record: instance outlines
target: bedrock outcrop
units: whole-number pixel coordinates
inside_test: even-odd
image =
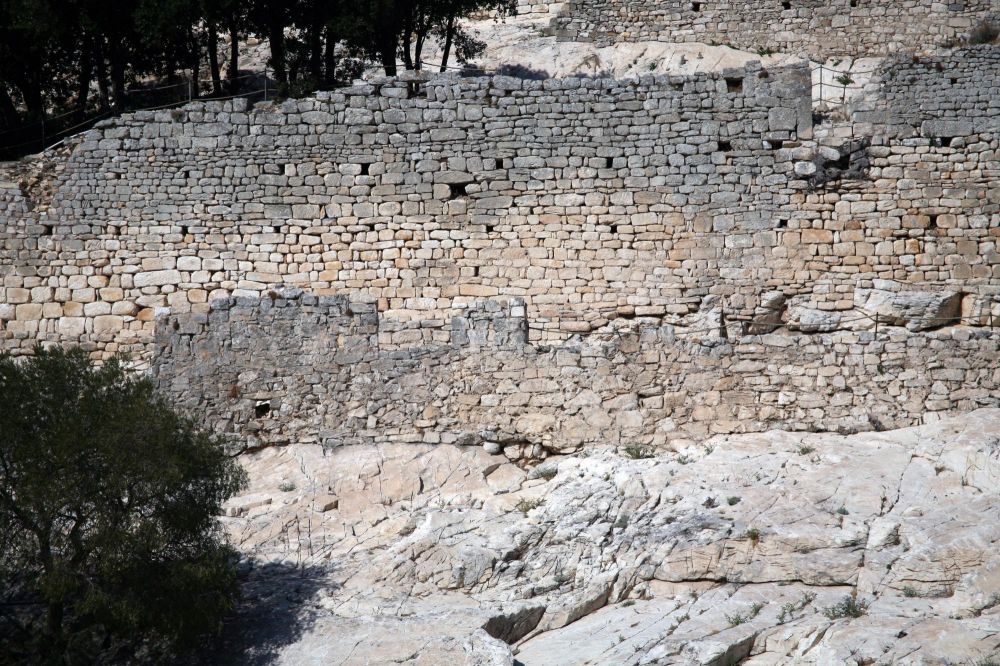
[[[715,437],[670,454],[636,447],[597,448],[525,469],[478,446],[383,444],[325,449],[317,444],[295,444],[244,455],[252,486],[229,506],[228,529],[247,559],[249,581],[246,602],[227,637],[225,657],[234,663],[263,656],[282,664],[733,664],[889,664],[972,663],[1000,651],[1000,408],[984,410],[910,429],[849,435],[780,432]],[[273,619],[287,616],[278,632]]]

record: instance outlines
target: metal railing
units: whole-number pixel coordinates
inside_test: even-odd
[[[814,102],[822,103],[835,106],[844,106],[850,99],[849,93],[855,94],[862,92],[867,84],[863,83],[857,83],[855,77],[867,77],[866,82],[878,69],[874,68],[867,70],[838,69],[819,64],[811,68],[812,89]],[[827,89],[835,90],[839,93],[835,98],[827,99]]]
[[[223,80],[223,84],[249,79],[261,79],[261,86],[229,95],[214,95],[209,92],[202,94],[202,83],[213,84],[212,79],[189,80],[174,84],[144,87],[138,86],[125,91],[126,102],[124,106],[108,108],[89,115],[79,110],[74,110],[0,131],[0,159],[15,159],[26,154],[48,150],[60,145],[69,139],[91,128],[100,121],[113,116],[136,111],[155,111],[179,106],[195,101],[220,101],[241,98],[253,99],[259,97],[265,102],[278,91],[268,80],[269,71],[265,69],[263,73],[254,73]],[[26,134],[32,134],[30,139],[18,141]],[[67,126],[64,122],[68,119],[72,124]],[[84,118],[73,123],[74,118]],[[10,143],[4,137],[10,137]]]

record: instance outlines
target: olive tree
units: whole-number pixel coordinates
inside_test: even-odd
[[[217,628],[223,615],[234,606],[238,593],[233,552],[216,521],[222,504],[245,484],[244,470],[225,453],[222,440],[171,408],[147,379],[127,371],[119,358],[96,367],[82,350],[37,349],[34,357],[22,361],[0,355],[0,654],[24,663],[93,663],[100,659],[140,659],[192,644],[200,634]]]

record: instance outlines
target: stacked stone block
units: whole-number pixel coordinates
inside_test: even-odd
[[[871,135],[845,138],[845,150],[811,141],[809,77],[805,67],[767,71],[754,64],[743,70],[688,77],[650,77],[629,81],[579,79],[526,81],[504,77],[385,80],[304,99],[248,108],[243,101],[197,103],[181,109],[129,114],[83,136],[44,198],[9,183],[3,191],[0,345],[24,354],[37,342],[82,344],[99,356],[125,350],[149,359],[156,313],[207,313],[211,299],[262,294],[286,284],[321,294],[351,293],[368,298],[393,321],[440,321],[438,328],[424,323],[419,340],[441,338],[448,321],[479,298],[514,297],[524,299],[530,341],[555,342],[602,328],[618,318],[654,316],[666,324],[691,327],[709,297],[721,299],[730,315],[752,316],[775,290],[807,311],[842,312],[855,308],[854,290],[871,288],[877,280],[962,294],[967,324],[987,325],[1000,310],[996,297],[1000,268],[1000,145],[994,131],[951,137],[894,138],[885,125],[868,125]],[[994,117],[991,97],[970,96],[968,116]],[[972,68],[987,80],[996,73],[997,59],[975,58]],[[922,111],[921,122],[949,118],[941,107]]]
[[[712,434],[762,431],[769,429],[856,431],[914,425],[949,412],[1000,404],[1000,331],[960,329],[912,334],[904,329],[812,335],[751,335],[728,341],[709,331],[697,337],[679,337],[675,329],[650,319],[550,348],[524,342],[524,307],[518,302],[479,301],[443,328],[437,319],[430,323],[442,336],[415,338],[408,331],[422,332],[421,322],[398,322],[379,315],[372,304],[336,298],[277,291],[271,296],[214,301],[208,313],[172,315],[159,319],[154,378],[170,398],[252,447],[298,442],[316,442],[328,446],[386,441],[498,445],[512,458],[537,458],[594,444],[674,446]]]
[[[648,0],[569,0],[552,23],[557,35],[564,40],[591,41],[604,45],[620,42],[652,41],[718,43],[749,51],[767,50],[809,55],[822,61],[839,55],[864,57],[891,54],[899,51],[925,51],[960,40],[981,22],[1000,18],[1000,8],[991,0],[968,0],[946,3],[933,0],[898,0],[883,2],[865,0]]]
[[[855,134],[876,134],[881,137],[901,137],[921,136],[936,138],[940,142],[977,134],[996,133],[1000,128],[1000,49],[995,45],[978,45],[945,52],[933,57],[898,55],[884,60],[867,87],[866,95],[853,103],[852,116]]]

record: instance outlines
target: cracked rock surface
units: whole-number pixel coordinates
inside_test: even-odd
[[[1000,409],[986,409],[917,428],[846,436],[783,432],[717,437],[679,451],[593,449],[525,470],[479,447],[391,444],[324,450],[318,445],[292,445],[243,456],[252,486],[231,504],[225,524],[249,563],[247,593],[223,663],[340,664],[790,664],[968,664],[1000,652]]]

